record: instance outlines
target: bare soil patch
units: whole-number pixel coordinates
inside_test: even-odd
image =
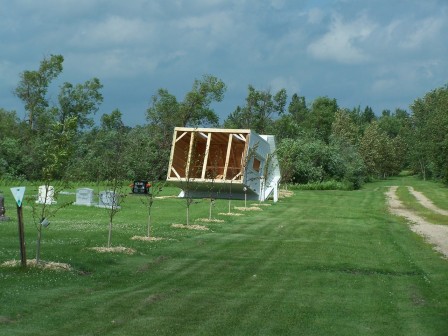
[[[405,207],[404,206],[396,194],[398,187],[392,185],[386,193],[389,210],[392,214],[406,218],[411,224],[411,230],[416,233],[422,236],[430,243],[434,245],[434,249],[443,254],[445,258],[448,258],[448,227],[442,225],[432,224]]]
[[[69,264],[65,263],[54,262],[48,261],[41,261],[38,263],[36,263],[36,259],[27,259],[27,267],[32,267],[49,270],[53,270],[68,271],[72,270],[71,266]],[[6,261],[1,264],[0,266],[5,267],[17,267],[21,265],[21,261],[19,260],[9,260],[11,261]]]
[[[209,230],[209,228],[205,226],[199,225],[194,225],[176,224],[172,224],[171,227],[185,229],[196,230],[200,230],[204,231]]]
[[[136,250],[131,248],[121,247],[123,246],[119,246],[115,247],[92,247],[88,249],[91,250],[101,253],[122,253],[131,255],[137,252],[136,251]]]
[[[443,215],[448,216],[448,211],[439,208],[429,199],[421,192],[414,190],[414,188],[408,185],[408,189],[410,193],[414,196],[421,205],[430,210],[436,213]]]

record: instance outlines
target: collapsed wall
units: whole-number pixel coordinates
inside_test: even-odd
[[[225,129],[176,127],[174,131],[167,180],[183,190],[180,196],[196,198],[202,198],[206,197],[244,199],[245,195],[249,199],[263,201],[272,194],[276,201],[278,185],[280,178],[280,172],[275,154],[275,141],[273,136],[261,136],[248,129]]]

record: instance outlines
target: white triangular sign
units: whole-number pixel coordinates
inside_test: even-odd
[[[20,207],[21,206],[25,191],[25,187],[14,187],[10,189],[16,201],[18,206]]]

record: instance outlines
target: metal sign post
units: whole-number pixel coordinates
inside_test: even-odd
[[[26,267],[26,250],[24,234],[23,214],[22,207],[22,202],[25,190],[25,187],[15,187],[10,189],[15,199],[17,204],[18,226],[20,246],[21,264],[22,267]]]

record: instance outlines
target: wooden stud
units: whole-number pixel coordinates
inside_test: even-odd
[[[206,172],[207,168],[207,164],[210,148],[211,136],[212,138],[212,133],[208,133],[206,148],[205,152],[203,165],[202,170],[201,179],[204,179],[205,177]]]
[[[189,148],[187,162],[186,166],[185,177],[188,178],[189,176],[190,169],[191,159],[194,143],[195,132],[192,132],[191,135]]]
[[[241,159],[241,174],[245,174],[242,176],[247,176],[245,175],[248,163],[249,163],[246,157],[248,154],[249,147],[248,149],[249,143],[249,133],[246,138],[246,141]]]
[[[172,148],[171,149],[169,165],[169,170],[168,170],[169,172],[173,164],[174,153],[175,151],[175,146],[177,134],[177,132],[175,129],[173,136]]]
[[[226,157],[224,169],[223,174],[223,179],[225,180],[227,177],[227,173],[229,161],[231,149],[232,144],[232,140],[233,134],[230,133],[229,135],[228,142]]]

